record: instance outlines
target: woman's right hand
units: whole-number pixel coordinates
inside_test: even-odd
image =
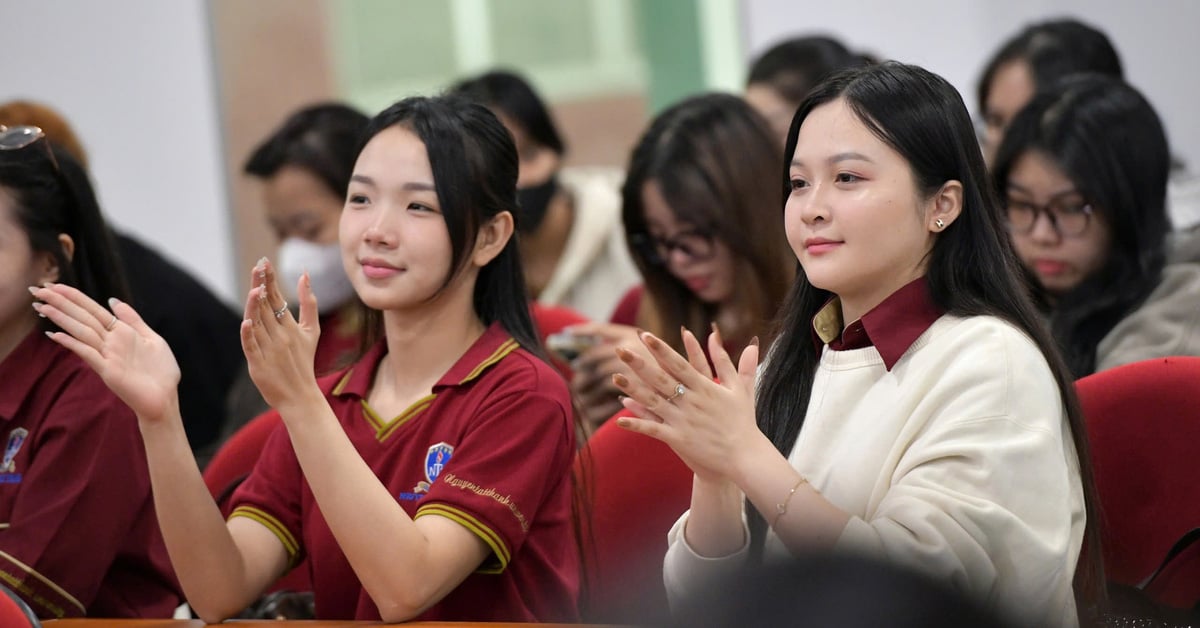
[[[75,288],[61,284],[49,284],[44,287],[31,287],[30,292],[42,302],[33,304],[36,310],[64,330],[48,334],[51,339],[73,352],[98,373],[106,385],[126,403],[143,422],[164,420],[178,405],[177,389],[180,379],[180,372],[177,362],[165,340],[148,327],[132,307],[116,299],[110,299],[111,312]]]

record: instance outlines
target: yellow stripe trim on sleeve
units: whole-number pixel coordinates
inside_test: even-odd
[[[238,507],[227,518],[242,517],[248,518],[261,524],[279,538],[289,556],[289,565],[294,565],[299,555],[299,544],[289,530],[275,517],[267,512],[255,507],[242,505]]]
[[[39,573],[35,570],[4,551],[0,551],[0,557],[6,560],[15,566],[23,570],[31,576],[35,578],[75,607],[79,609],[80,613],[86,615],[86,608],[74,597],[58,585]],[[15,590],[18,587],[12,586]],[[0,574],[5,573],[0,570]],[[9,583],[15,585],[19,583]]]
[[[498,362],[510,353],[519,347],[519,343],[510,338],[503,343],[487,358],[478,365],[460,381],[461,385],[479,376],[488,367]]]
[[[478,536],[491,548],[499,563],[497,568],[482,568],[478,571],[485,573],[502,573],[512,557],[506,545],[499,535],[488,526],[466,512],[442,503],[434,503],[420,507],[414,516],[414,520],[426,515],[435,515],[447,518],[463,526]]]

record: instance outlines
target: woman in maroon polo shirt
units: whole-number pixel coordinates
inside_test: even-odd
[[[180,598],[156,521],[148,476],[134,415],[81,360],[48,339],[43,332],[58,329],[30,309],[29,286],[55,281],[74,286],[91,297],[126,296],[125,281],[114,255],[114,246],[82,167],[64,151],[52,151],[39,128],[27,126],[0,129],[0,437],[4,452],[0,461],[0,582],[19,594],[40,617],[170,617]]]
[[[252,379],[285,423],[269,440],[254,471],[233,498],[235,511],[224,521],[188,455],[176,403],[178,372],[166,346],[125,303],[114,303],[119,323],[107,331],[108,311],[65,286],[42,289],[43,312],[71,332],[53,338],[82,356],[136,410],[146,445],[162,529],[189,602],[204,620],[217,621],[234,615],[301,558],[308,557],[318,617],[390,620],[571,621],[577,617],[578,561],[572,525],[570,467],[575,450],[570,397],[562,378],[543,360],[529,314],[513,229],[517,159],[510,135],[486,108],[454,98],[409,98],[373,118],[355,166],[339,228],[343,264],[360,299],[369,307],[365,354],[350,368],[318,380],[311,366],[319,335],[318,308],[306,275],[299,280],[300,316],[293,320],[266,260],[256,266],[241,335]]]

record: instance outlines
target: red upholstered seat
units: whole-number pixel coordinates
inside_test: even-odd
[[[0,626],[7,628],[40,628],[41,624],[28,604],[7,587],[0,583]]]
[[[203,471],[204,482],[220,508],[223,515],[227,517],[231,510],[231,498],[235,490],[249,474],[273,431],[282,426],[282,420],[278,412],[272,409],[259,415],[238,430],[221,447]],[[271,590],[311,591],[312,587],[306,560],[300,563],[276,582]]]
[[[1101,538],[1109,581],[1134,587],[1143,582],[1160,566],[1175,543],[1189,531],[1200,526],[1200,364],[1200,357],[1169,357],[1134,363],[1081,378],[1076,385],[1088,428],[1101,514]],[[1157,602],[1181,608],[1190,608],[1200,601],[1200,547],[1193,547],[1176,558],[1146,592]]]
[[[580,599],[584,620],[595,622],[664,625],[668,615],[662,576],[662,566],[667,547],[667,531],[690,504],[692,472],[667,446],[656,440],[620,428],[610,419],[596,431],[576,461],[575,472],[585,479],[590,511],[585,518],[584,540],[586,549],[587,587]]]

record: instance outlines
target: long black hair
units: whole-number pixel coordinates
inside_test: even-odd
[[[517,153],[511,136],[498,119],[486,107],[458,96],[408,97],[392,105],[370,120],[362,137],[358,153],[380,132],[398,125],[411,131],[424,143],[433,176],[438,203],[449,233],[452,255],[450,268],[441,289],[448,287],[468,263],[480,228],[500,212],[516,212]],[[474,287],[473,304],[475,313],[485,326],[497,321],[525,350],[547,361],[531,317],[517,243],[515,231],[500,253],[480,270]],[[365,321],[360,347],[364,350],[374,344],[382,333],[382,317],[379,311],[363,306]]]
[[[717,306],[703,301],[637,242],[645,242],[648,228],[642,199],[645,184],[655,181],[678,221],[696,227],[724,243],[732,253],[736,283],[732,300],[745,314],[743,327],[726,330],[726,339],[744,346],[754,335],[767,336],[770,319],[782,303],[792,276],[791,254],[774,210],[776,197],[771,174],[781,158],[778,143],[763,120],[744,100],[730,94],[697,95],[675,104],[656,117],[633,150],[622,191],[623,221],[628,246],[647,287],[644,302],[656,316],[639,322],[682,351],[681,325],[699,334],[715,319]]]
[[[1065,294],[1043,300],[1050,315],[1053,334],[1074,376],[1081,377],[1095,372],[1097,345],[1117,323],[1140,305],[1159,284],[1167,256],[1166,240],[1171,225],[1166,209],[1166,192],[1171,163],[1168,141],[1162,123],[1150,103],[1133,87],[1114,77],[1093,74],[1065,77],[1041,92],[1014,119],[1001,144],[992,170],[997,193],[1005,195],[1011,170],[1022,156],[1035,150],[1050,158],[1068,177],[1111,231],[1111,245],[1104,265]]]
[[[0,151],[0,193],[7,193],[12,199],[16,221],[26,233],[33,251],[51,254],[60,270],[57,282],[73,286],[101,304],[111,297],[129,301],[129,291],[112,234],[103,217],[87,174],[77,160],[63,149],[52,147],[53,160],[47,151],[46,138],[20,149]],[[62,234],[68,235],[74,243],[73,253],[69,257],[58,238]],[[41,319],[45,330],[58,329],[47,319]]]
[[[1080,465],[1088,526],[1075,584],[1084,603],[1103,599],[1103,571],[1096,533],[1095,491],[1090,469],[1086,431],[1071,377],[1033,304],[1017,258],[1009,240],[1003,215],[987,178],[984,163],[966,107],[956,89],[940,76],[915,66],[892,62],[844,71],[817,87],[796,112],[788,136],[786,155],[794,155],[800,126],[815,108],[842,99],[864,125],[909,163],[919,191],[928,199],[948,181],[960,181],[963,186],[962,211],[955,221],[939,234],[929,254],[926,277],[933,302],[949,314],[960,316],[995,316],[1019,328],[1037,344],[1052,371],[1064,403]],[[788,456],[802,428],[820,355],[812,340],[812,318],[832,295],[811,285],[803,272],[798,272],[777,323],[779,331],[760,381],[756,407],[759,426],[781,453]],[[758,512],[750,508],[753,538],[757,547],[765,533],[765,523]],[[787,199],[789,159],[785,160],[782,176],[783,199]]]

